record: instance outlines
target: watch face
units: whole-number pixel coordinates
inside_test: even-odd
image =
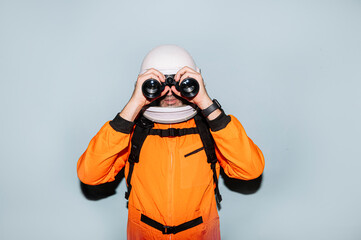
[[[220,109],[221,107],[221,106],[219,102],[215,99],[213,99],[213,101]]]

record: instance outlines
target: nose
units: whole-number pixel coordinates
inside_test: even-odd
[[[167,96],[169,96],[173,95],[172,91],[171,90],[170,88],[167,94]]]

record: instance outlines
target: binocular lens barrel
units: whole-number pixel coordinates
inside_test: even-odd
[[[171,77],[167,77],[165,83],[161,83],[158,81],[154,79],[148,79],[144,82],[142,86],[142,90],[143,94],[146,98],[151,99],[159,97],[163,90],[164,90],[165,86],[175,86],[178,91],[180,91],[182,96],[186,98],[192,98],[196,96],[198,94],[199,90],[199,84],[196,80],[192,78],[188,78],[184,79],[181,83],[177,82]]]
[[[183,96],[187,98],[191,98],[195,97],[198,93],[199,89],[199,85],[197,81],[195,79],[191,78],[186,78],[188,79],[184,79],[179,85],[180,91]]]
[[[161,84],[157,80],[153,79],[149,79],[145,81],[142,86],[142,91],[144,96],[149,99],[155,98],[159,96],[163,90],[162,91],[162,87],[164,89]]]

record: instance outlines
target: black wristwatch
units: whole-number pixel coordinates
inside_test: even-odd
[[[211,113],[218,109],[221,109],[221,105],[219,103],[216,99],[213,99],[213,104],[211,105],[207,108],[201,111],[201,112],[204,117],[208,117]]]

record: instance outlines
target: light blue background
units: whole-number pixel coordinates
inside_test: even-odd
[[[0,0],[0,94],[1,109],[0,128],[1,132],[0,171],[0,239],[56,239],[99,240],[125,239],[127,212],[124,198],[125,180],[117,189],[118,194],[100,201],[88,201],[82,195],[76,173],[77,160],[101,126],[123,108],[130,97],[143,56],[152,48],[160,44],[171,43],[180,45],[190,52],[201,69],[211,97],[219,100],[227,113],[235,115],[242,123],[248,134],[262,150],[267,161],[261,188],[255,194],[245,195],[230,191],[220,179],[220,188],[224,198],[220,213],[222,239],[271,240],[336,239],[361,240],[360,114],[361,46],[361,1],[354,0],[324,1],[297,1],[289,0],[267,1],[254,0],[222,1],[9,1]]]

